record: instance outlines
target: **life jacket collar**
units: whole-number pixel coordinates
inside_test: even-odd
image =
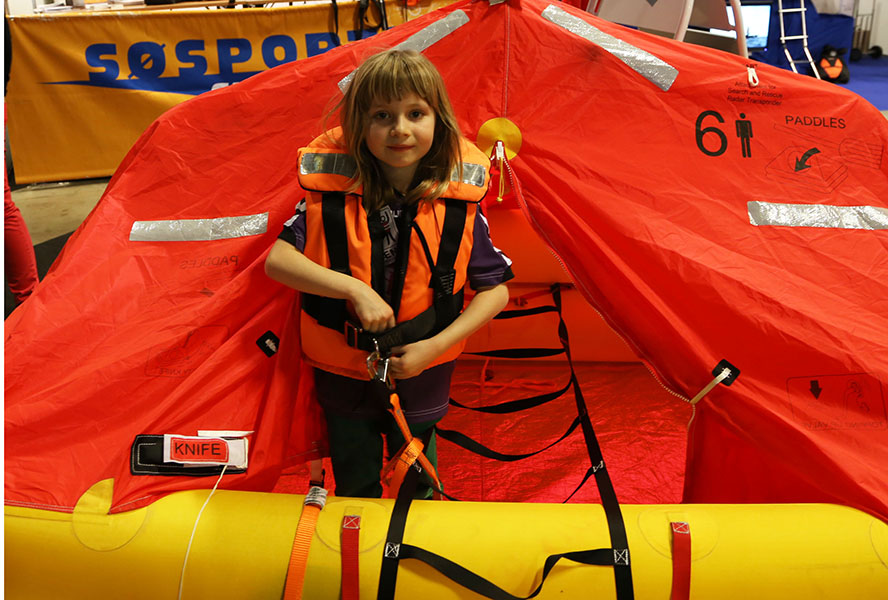
[[[318,137],[307,146],[299,150],[298,159],[298,177],[300,185],[307,190],[321,192],[348,192],[360,196],[362,192],[361,185],[351,190],[357,171],[356,161],[345,150],[341,128],[336,128]],[[480,202],[487,190],[488,182],[489,159],[476,146],[465,140],[461,140],[461,149],[463,158],[461,179],[459,168],[452,171],[450,184],[442,197],[471,202]]]

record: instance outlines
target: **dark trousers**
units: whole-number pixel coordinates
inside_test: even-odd
[[[380,480],[380,472],[383,466],[383,455],[388,460],[394,454],[398,452],[405,442],[393,417],[387,413],[377,418],[351,418],[325,410],[330,446],[331,459],[336,486],[335,491],[337,496],[361,497],[381,497],[383,489]],[[432,435],[423,452],[437,470],[436,444],[434,431],[429,432],[438,420],[409,424],[411,433],[422,440],[427,431]],[[429,498],[432,494],[432,489],[424,473],[417,487],[415,498]]]

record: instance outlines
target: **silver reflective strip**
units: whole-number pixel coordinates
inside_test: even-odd
[[[444,18],[433,23],[414,34],[393,48],[400,50],[414,50],[418,52],[422,52],[470,21],[464,10],[456,10]],[[343,94],[354,76],[353,71],[341,80],[338,85]]]
[[[152,242],[167,241],[207,241],[260,235],[266,233],[268,222],[268,212],[259,214],[235,217],[224,217],[208,219],[191,219],[148,221],[137,221],[133,224],[130,235],[130,241],[148,241]]]
[[[747,204],[750,222],[757,226],[819,227],[824,228],[878,230],[888,229],[888,208],[869,206],[836,206],[817,204],[792,204],[751,201]]]
[[[674,67],[649,53],[626,42],[603,32],[579,17],[574,16],[553,5],[549,5],[542,13],[543,17],[555,24],[599,46],[619,59],[631,68],[664,91],[668,91],[678,75],[678,70]]]
[[[463,174],[462,183],[479,187],[484,187],[486,175],[487,170],[484,166],[472,163],[463,163],[462,168]],[[451,174],[451,181],[459,181],[459,172],[456,167]]]
[[[302,157],[299,168],[301,174],[305,175],[322,174],[327,174],[338,175],[350,178],[354,177],[357,170],[357,166],[355,161],[350,155],[339,153],[305,153]]]

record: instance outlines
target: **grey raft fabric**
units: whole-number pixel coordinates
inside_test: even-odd
[[[268,212],[254,215],[200,219],[190,219],[143,221],[137,221],[132,224],[129,241],[162,242],[193,241],[208,241],[266,234],[268,223]]]

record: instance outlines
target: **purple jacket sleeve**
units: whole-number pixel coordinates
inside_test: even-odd
[[[294,216],[285,222],[282,230],[278,238],[289,243],[295,247],[301,252],[304,252],[306,237],[306,230],[305,215],[306,205],[304,199],[297,204]]]
[[[490,236],[488,223],[479,206],[475,220],[473,246],[467,270],[467,276],[471,289],[476,290],[487,287],[491,287],[507,281],[514,277],[511,268],[512,261],[500,250],[494,246]]]

